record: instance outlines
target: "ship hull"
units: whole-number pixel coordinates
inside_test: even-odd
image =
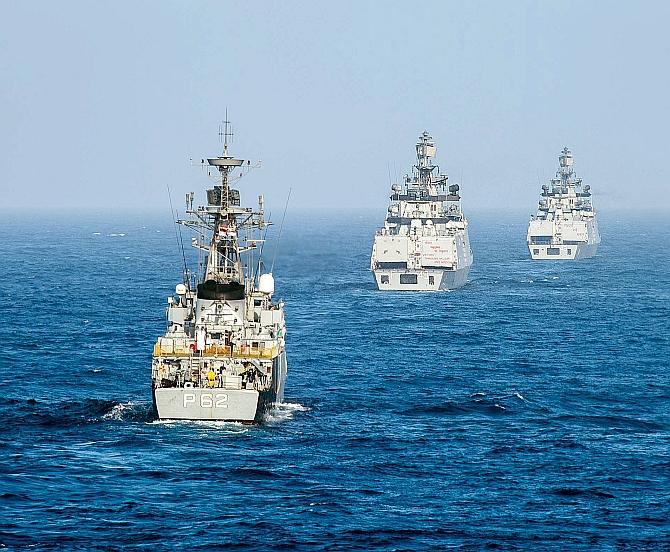
[[[597,243],[583,243],[585,244],[557,245],[542,246],[534,245],[528,245],[532,260],[574,260],[591,258],[596,254],[599,244]]]
[[[425,270],[395,270],[381,269],[373,270],[375,281],[379,290],[388,291],[443,291],[457,289],[465,285],[468,277],[470,266],[454,270],[441,270],[437,269]],[[416,283],[405,283],[408,281],[414,281],[413,275],[416,275]],[[405,281],[401,281],[401,275]]]
[[[527,236],[527,243],[532,260],[575,260],[589,258],[595,256],[601,240],[596,219],[573,221],[564,221],[560,224],[554,221],[532,219],[529,224]]]
[[[287,371],[286,354],[283,352],[273,359],[273,383],[269,389],[261,391],[246,389],[204,388],[197,387],[157,388],[153,389],[153,401],[155,417],[162,420],[186,420],[225,421],[249,423],[260,423],[271,410],[283,400],[284,387]]]

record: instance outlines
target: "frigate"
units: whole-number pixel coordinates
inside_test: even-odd
[[[458,288],[465,285],[473,258],[468,235],[468,222],[461,209],[459,184],[448,185],[448,175],[440,173],[439,166],[433,164],[432,160],[436,155],[436,147],[432,137],[426,132],[422,132],[416,145],[417,164],[413,166],[411,175],[405,175],[403,185],[395,183],[391,187],[390,203],[383,227],[376,231],[371,258],[371,267],[378,289],[383,290],[446,290]]]
[[[240,191],[231,186],[251,168],[249,163],[228,154],[228,125],[226,121],[223,155],[202,161],[217,183],[207,191],[207,205],[193,208],[194,193],[186,194],[186,218],[175,221],[193,232],[192,245],[198,250],[199,268],[197,272],[188,271],[184,255],[184,277],[167,301],[167,330],[154,345],[152,367],[153,406],[158,419],[209,420],[260,422],[271,409],[282,400],[287,370],[285,336],[284,303],[272,301],[275,289],[272,271],[262,273],[261,253],[269,222],[265,219],[263,195],[258,197],[258,209],[240,207]]]
[[[582,179],[576,177],[573,166],[574,160],[571,151],[566,146],[559,155],[559,168],[549,185],[543,185],[537,212],[530,220],[527,235],[527,242],[532,259],[582,259],[594,256],[601,241],[597,223],[596,212],[592,205],[590,185],[582,185]]]

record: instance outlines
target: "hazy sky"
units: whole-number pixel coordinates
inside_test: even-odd
[[[559,149],[567,145],[574,151],[577,173],[592,186],[597,209],[632,207],[670,209],[670,3],[593,1],[387,2],[166,2],[21,2],[4,0],[0,22],[0,188],[3,209],[92,207],[105,212],[167,209],[167,184],[180,208],[184,191],[201,191],[209,181],[188,161],[221,152],[217,129],[227,107],[235,129],[232,153],[263,164],[245,178],[240,190],[248,201],[264,191],[270,208],[280,212],[288,190],[292,186],[291,207],[379,207],[382,217],[388,200],[389,171],[398,176],[410,170],[417,135],[427,128],[438,142],[438,162],[454,182],[462,182],[463,208],[535,209],[540,185],[555,173]]]

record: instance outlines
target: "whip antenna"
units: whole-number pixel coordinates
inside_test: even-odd
[[[289,190],[280,226],[279,232],[271,266],[270,273],[273,273],[273,270],[277,254],[283,231],[283,228],[287,209],[291,195],[292,188],[289,188]]]
[[[254,286],[255,286],[262,267],[264,264],[262,260],[263,253],[269,227],[271,223],[271,213],[270,213],[267,220],[267,224],[264,231],[259,253],[257,265],[253,277]]]
[[[186,280],[187,266],[184,249],[183,240],[180,229],[178,228],[176,214],[174,210],[171,198],[171,194],[169,185],[167,185],[167,189],[169,201],[170,209],[173,220],[174,227],[176,240],[178,249],[180,249],[183,263],[183,268],[184,280]]]

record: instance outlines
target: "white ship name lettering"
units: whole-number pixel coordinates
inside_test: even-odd
[[[228,408],[228,395],[223,393],[212,394],[210,393],[202,393],[200,396],[200,407],[205,408]],[[183,396],[183,407],[185,408],[191,405],[196,405],[196,393],[185,393]]]

